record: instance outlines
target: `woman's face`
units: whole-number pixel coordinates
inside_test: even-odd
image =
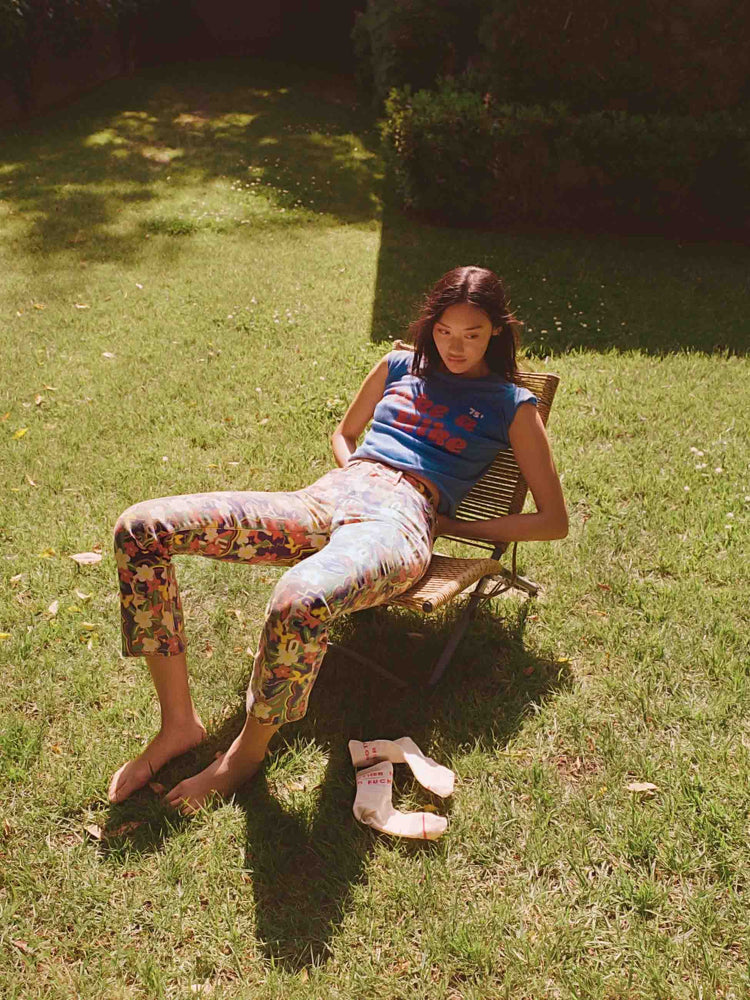
[[[491,337],[497,335],[499,329],[493,329],[491,321],[485,312],[477,307],[467,303],[463,303],[448,307],[436,322],[433,331],[433,339],[444,366],[450,373],[470,378],[475,378],[488,375],[491,371],[484,358]]]

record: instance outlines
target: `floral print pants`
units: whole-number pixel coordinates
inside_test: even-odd
[[[175,655],[185,650],[183,616],[172,556],[193,553],[226,561],[273,564],[291,567],[279,580],[268,603],[265,622],[247,694],[247,710],[260,722],[276,725],[304,717],[310,692],[327,648],[327,624],[339,615],[386,603],[413,585],[425,573],[430,561],[435,512],[431,501],[397,471],[379,463],[356,461],[332,471],[307,488],[294,492],[219,492],[161,498],[138,503],[121,514],[115,529],[115,555],[119,572],[124,656]]]

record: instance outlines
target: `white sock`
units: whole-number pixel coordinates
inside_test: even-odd
[[[395,741],[379,740],[363,742],[351,740],[348,745],[353,764],[357,767],[385,760],[395,763],[407,763],[414,775],[422,786],[442,797],[450,796],[454,789],[455,775],[453,771],[439,764],[432,759],[425,756],[411,738],[404,737]]]
[[[403,837],[433,840],[443,834],[447,827],[447,818],[429,813],[403,813],[394,809],[392,802],[392,781],[393,767],[390,762],[384,762],[358,772],[356,776],[357,789],[353,812],[356,819],[382,832]]]

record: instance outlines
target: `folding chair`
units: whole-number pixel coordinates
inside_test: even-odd
[[[443,537],[490,552],[489,557],[457,558],[434,552],[429,569],[416,585],[390,603],[428,613],[436,610],[475,585],[470,597],[431,674],[428,685],[433,686],[440,680],[481,603],[511,588],[519,589],[533,596],[539,591],[539,585],[516,574],[516,546],[514,542],[511,569],[504,567],[499,561],[510,543]],[[460,520],[483,520],[521,512],[529,489],[509,448],[500,452],[487,472],[473,487],[457,508],[456,517]],[[545,426],[560,379],[558,375],[545,373],[518,372],[516,383],[529,389],[538,397],[538,411]],[[344,647],[336,646],[342,653],[373,668],[399,686],[405,686],[405,682],[372,660]]]

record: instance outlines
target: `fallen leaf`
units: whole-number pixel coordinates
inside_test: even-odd
[[[46,305],[42,303],[33,303],[33,308],[40,310],[44,310],[46,307]]]
[[[26,475],[26,479],[29,484],[33,487],[37,488],[40,485],[32,479],[27,473]]]
[[[10,582],[14,584],[22,580],[23,574],[21,573],[18,574],[10,578]]]
[[[13,435],[13,440],[17,440],[23,437],[27,432],[28,428],[24,427],[17,430]]]
[[[158,782],[150,782],[149,787],[155,794],[160,796],[165,794],[167,790],[166,786],[165,786]]]
[[[597,583],[597,587],[602,590],[605,591],[611,591],[611,587],[607,584],[603,583]]]
[[[100,841],[104,838],[104,832],[102,828],[96,824],[88,824],[84,826],[85,831],[93,838]]]
[[[55,600],[49,605],[48,610],[49,615],[53,616],[57,615],[59,608],[59,601]]]
[[[73,554],[69,557],[81,565],[88,565],[95,564],[102,561],[102,554],[92,551],[81,553]]]
[[[12,634],[7,632],[0,632],[0,640],[6,640],[10,638]]]
[[[0,422],[4,422],[8,419],[10,415],[10,410],[1,416],[0,418]]]
[[[44,398],[41,394],[37,394],[35,397],[34,401],[37,406],[41,405],[44,400]]]
[[[87,304],[80,303],[76,303],[75,302],[74,307],[78,309],[88,309],[91,307]]]
[[[56,555],[54,548],[47,548],[38,554],[40,558],[50,558]]]
[[[93,594],[91,593],[85,593],[75,588],[75,593],[79,600],[85,603],[92,598]]]
[[[50,746],[50,750],[57,755],[61,755],[63,753],[63,749],[59,743],[55,743]]]
[[[53,391],[53,392],[57,391],[57,388],[50,385],[49,385],[44,384],[44,389],[48,391]]]
[[[93,631],[96,627],[94,623],[84,621],[80,623],[80,627],[81,627],[89,631]]]
[[[628,791],[635,793],[653,793],[659,790],[657,786],[650,782],[631,782],[626,786]]]
[[[92,551],[95,553],[101,553],[102,549],[102,548],[101,544],[96,544],[92,546]]]
[[[116,355],[112,353],[107,351],[108,352],[102,352],[102,357],[109,359],[113,359],[117,356]]]
[[[10,942],[17,948],[25,954],[30,954],[32,950],[26,942],[22,940],[17,939],[13,940]]]

